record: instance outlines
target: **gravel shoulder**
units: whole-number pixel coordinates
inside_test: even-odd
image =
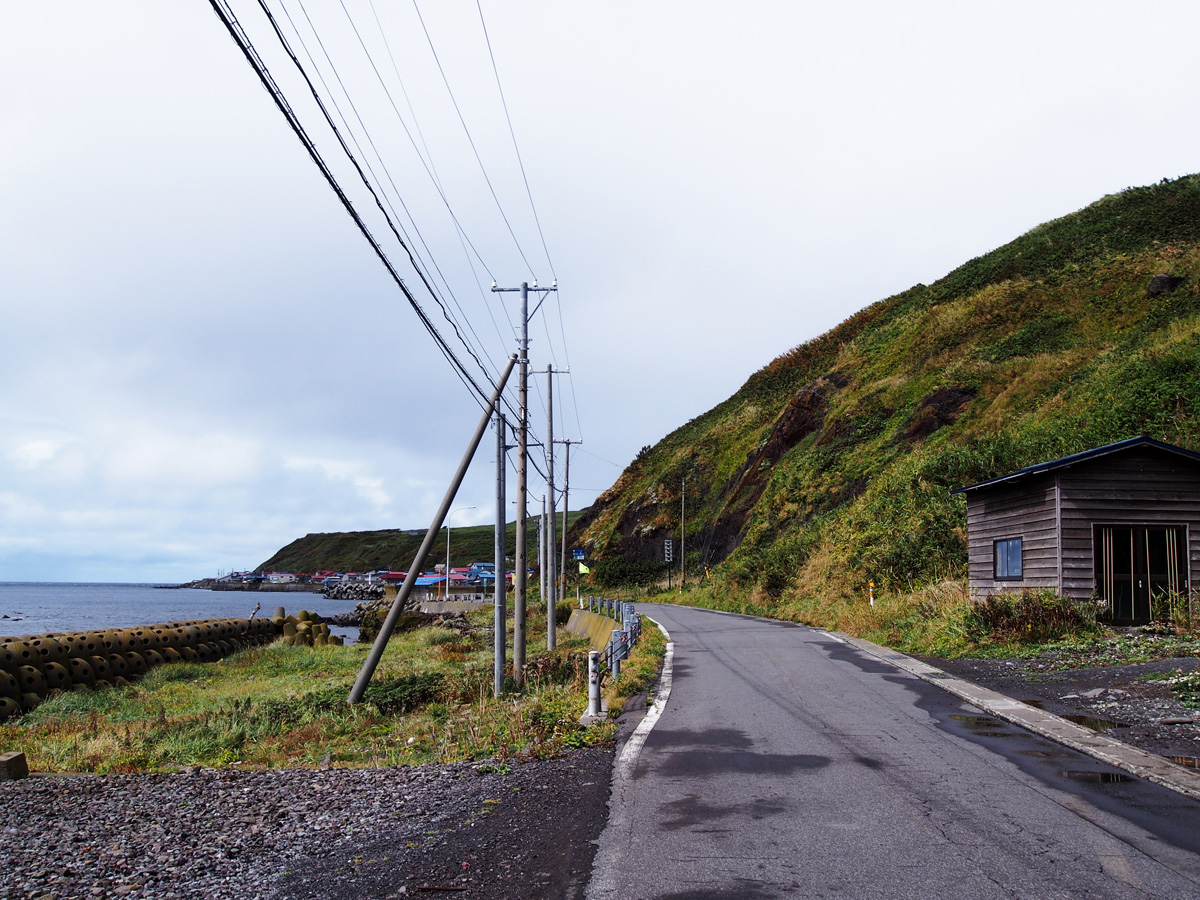
[[[131,897],[291,900],[295,898],[378,898],[450,895],[491,900],[541,900],[582,897],[607,811],[612,769],[612,749],[586,748],[552,759],[498,765],[462,764],[405,768],[241,771],[211,770],[136,776],[39,776],[0,784],[0,830],[6,850],[0,877],[0,897],[22,898]]]
[[[1189,708],[1160,680],[1175,672],[1193,672],[1200,668],[1200,658],[1193,654],[1126,663],[1052,651],[1020,658],[919,658],[951,674],[1051,712],[1078,722],[1150,753],[1171,757],[1200,758],[1200,710]],[[1110,664],[1087,665],[1099,661]]]

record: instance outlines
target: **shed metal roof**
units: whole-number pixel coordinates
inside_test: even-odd
[[[1058,459],[1029,466],[1012,473],[954,490],[951,494],[959,494],[1018,480],[1027,477],[1071,466],[1079,463],[1141,447],[1148,447],[1173,454],[1194,462],[1200,463],[1200,454],[1149,437],[1145,434],[1129,439],[1078,453]]]

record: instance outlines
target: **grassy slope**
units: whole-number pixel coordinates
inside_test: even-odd
[[[965,575],[965,506],[950,490],[1033,463],[1142,433],[1200,449],[1200,177],[1192,176],[1107,197],[1085,209],[1047,224],[961,267],[929,287],[921,285],[868,307],[826,334],[780,357],[750,378],[734,396],[668,435],[633,463],[592,508],[579,541],[602,561],[597,573],[610,582],[638,576],[638,558],[652,555],[651,542],[679,529],[680,484],[687,477],[689,570],[712,575],[696,599],[719,605],[744,605],[822,624],[844,624],[844,605],[862,597],[870,579],[885,592],[903,591]],[[768,438],[788,405],[806,385],[822,394],[818,427],[775,459]],[[939,388],[968,401],[958,418],[944,425],[936,413]],[[1150,298],[1146,284],[1159,272],[1188,278],[1173,294]],[[736,526],[730,556],[724,557],[721,537]]]
[[[259,567],[258,571],[313,572],[324,568],[341,572],[368,571],[383,568],[399,571],[407,571],[424,537],[424,531],[416,535],[393,529],[374,531],[310,534],[296,540],[281,549]],[[451,535],[451,563],[455,566],[464,566],[477,561],[488,562],[494,560],[493,526],[453,527]],[[445,529],[433,546],[428,568],[446,558]],[[508,523],[506,540],[510,558],[515,541],[516,523]],[[527,532],[536,557],[537,522],[531,519]],[[582,513],[573,510],[567,520],[573,524]]]

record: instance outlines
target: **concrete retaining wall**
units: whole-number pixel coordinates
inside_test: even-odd
[[[622,624],[611,618],[584,609],[573,609],[568,623],[566,627],[569,632],[589,636],[591,650],[603,651],[611,639],[613,630],[622,628]]]

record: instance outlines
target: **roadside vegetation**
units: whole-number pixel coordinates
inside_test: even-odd
[[[655,587],[625,590],[625,598],[642,602],[680,603],[736,613],[782,619],[857,636],[906,653],[943,658],[967,656],[1041,658],[1040,667],[1048,671],[1116,665],[1200,655],[1200,618],[1188,617],[1185,604],[1160,608],[1156,622],[1140,628],[1112,629],[1099,620],[1091,608],[1046,590],[996,596],[981,602],[970,601],[964,581],[943,581],[908,592],[876,590],[874,607],[868,595],[828,599],[797,597],[785,603],[767,603],[751,594],[730,592],[716,580],[666,592]],[[1200,614],[1200,600],[1194,610]]]
[[[557,650],[545,651],[545,626],[530,609],[526,685],[494,700],[490,611],[470,614],[459,627],[427,626],[393,636],[362,704],[351,707],[344,702],[368,651],[368,646],[286,647],[282,642],[241,652],[214,663],[159,666],[137,684],[120,689],[61,693],[23,716],[0,726],[0,748],[23,750],[36,771],[117,773],[172,770],[181,767],[378,766],[480,760],[502,767],[515,758],[555,756],[568,748],[611,742],[616,726],[610,721],[586,730],[577,723],[586,708],[587,641],[559,629]],[[662,636],[648,624],[619,682],[606,688],[612,710],[652,681],[662,655]]]

